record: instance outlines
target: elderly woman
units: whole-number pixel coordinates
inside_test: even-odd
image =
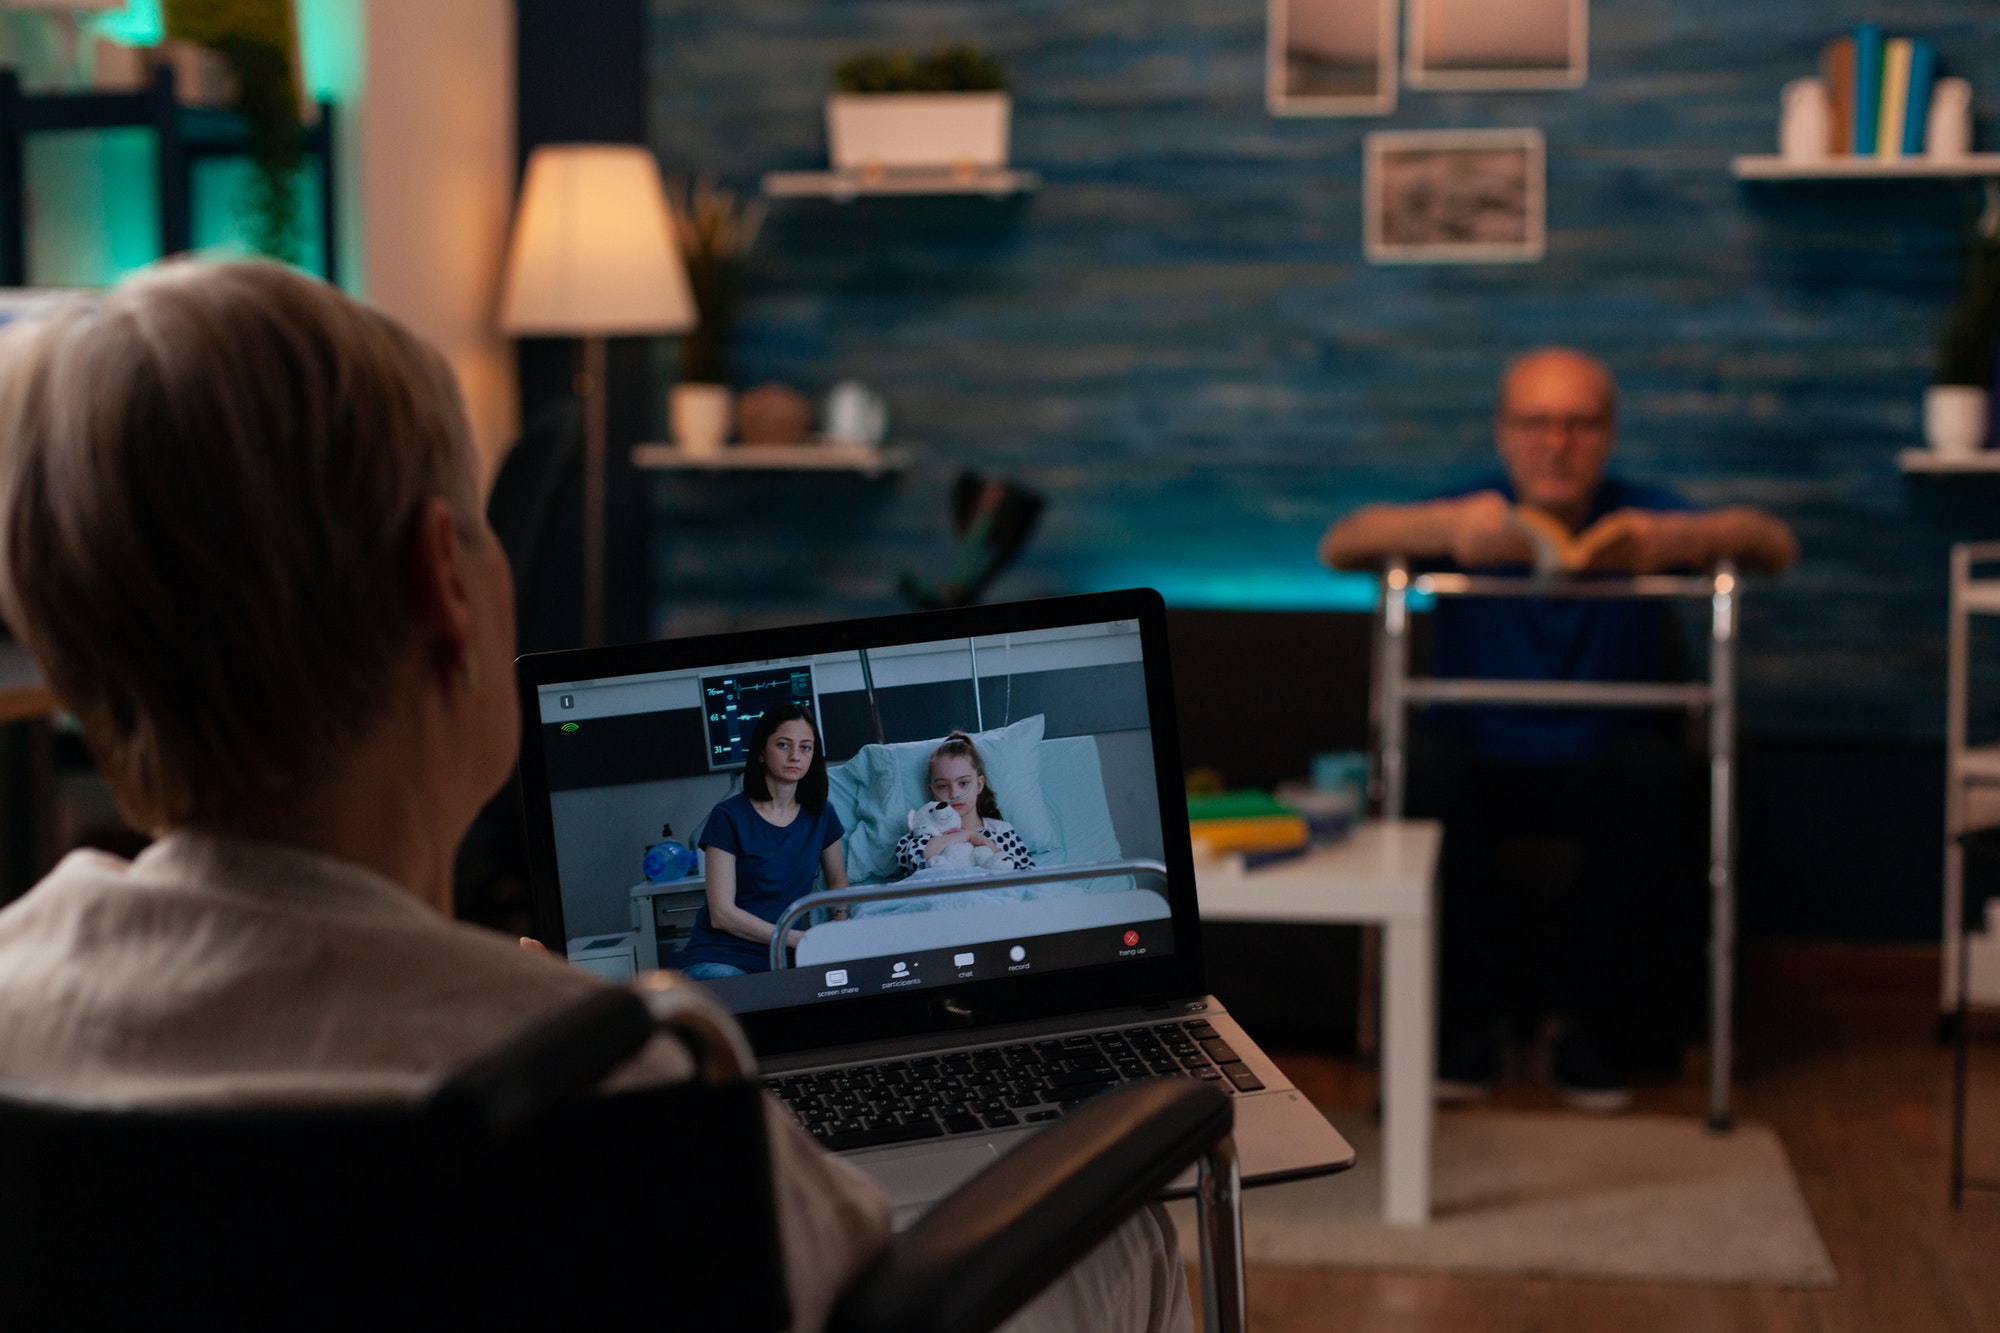
[[[157,838],[134,862],[78,851],[0,916],[0,1079],[85,1099],[174,1101],[342,1099],[421,1094],[443,1074],[601,982],[450,917],[453,852],[475,813],[509,775],[517,743],[510,571],[479,510],[476,460],[452,376],[440,355],[391,320],[324,285],[277,266],[176,264],[0,333],[0,604],[80,724],[128,819]],[[870,1182],[817,1150],[773,1102],[767,1106],[788,1279],[799,1326],[817,1327],[840,1285],[883,1243],[887,1208]],[[1185,1284],[1154,1223],[1140,1218],[1019,1318],[1037,1327],[1187,1324]],[[685,1077],[685,1057],[663,1040],[641,1055],[637,1077]]]

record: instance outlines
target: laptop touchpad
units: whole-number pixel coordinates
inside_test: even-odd
[[[849,1157],[850,1163],[875,1179],[887,1195],[900,1225],[907,1210],[913,1212],[949,1194],[960,1184],[998,1159],[999,1153],[991,1141],[926,1146],[902,1146],[890,1152]]]

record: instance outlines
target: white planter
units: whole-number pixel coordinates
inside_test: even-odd
[[[894,170],[1002,168],[1008,161],[1011,98],[1004,92],[950,93],[834,94],[827,99],[826,112],[830,163],[835,170],[874,172]]]
[[[1932,385],[1925,390],[1923,419],[1925,440],[1933,451],[1943,456],[1964,457],[1979,452],[1984,443],[1988,411],[1988,390],[1980,387],[1951,385]]]
[[[680,383],[671,388],[669,404],[669,423],[674,442],[684,453],[694,456],[714,456],[722,452],[729,438],[733,415],[733,398],[730,388],[720,384]]]

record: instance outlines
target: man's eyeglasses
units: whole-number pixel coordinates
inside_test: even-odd
[[[1610,431],[1613,419],[1607,414],[1574,414],[1566,415],[1544,414],[1510,414],[1501,417],[1502,427],[1513,433],[1546,437],[1557,434],[1570,435],[1585,439],[1600,438]]]

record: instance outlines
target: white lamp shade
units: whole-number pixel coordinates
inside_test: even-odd
[[[685,332],[699,321],[657,166],[648,149],[633,145],[567,144],[538,147],[529,160],[507,255],[499,317],[501,330],[512,335],[586,336]]]

